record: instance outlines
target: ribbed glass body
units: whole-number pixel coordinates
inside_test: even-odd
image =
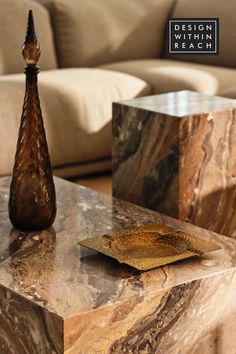
[[[56,215],[56,201],[55,190],[47,144],[39,98],[37,84],[38,67],[32,64],[26,66],[25,70],[26,78],[26,89],[20,127],[12,179],[10,188],[9,211],[9,217],[13,225],[18,228],[24,230],[38,230],[50,227],[53,223]]]

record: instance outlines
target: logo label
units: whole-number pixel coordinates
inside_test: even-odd
[[[168,24],[168,50],[170,54],[208,54],[214,55],[219,53],[219,21],[218,17],[213,19],[169,19]]]

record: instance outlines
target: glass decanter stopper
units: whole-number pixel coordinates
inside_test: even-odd
[[[35,31],[32,10],[29,10],[27,29],[22,52],[26,65],[25,69],[26,79],[26,88],[20,126],[12,178],[10,188],[9,211],[9,217],[12,224],[16,227],[22,230],[38,230],[48,228],[53,224],[56,214],[56,196],[47,144],[39,98],[37,84],[37,77],[39,70],[36,64],[40,56],[40,46]]]

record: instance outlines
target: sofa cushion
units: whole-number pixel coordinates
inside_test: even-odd
[[[60,67],[68,67],[95,66],[106,63],[122,60],[141,58],[154,58],[159,57],[162,49],[166,20],[173,4],[173,0],[86,0],[40,0],[50,8],[53,23],[58,60]]]
[[[1,26],[0,37],[0,75],[4,74],[19,73],[23,71],[25,65],[21,53],[21,46],[23,42],[25,34],[29,8],[33,10],[36,30],[40,41],[42,53],[39,62],[41,69],[53,69],[57,67],[52,34],[52,31],[48,12],[43,6],[31,0],[1,0],[0,13],[0,22]]]
[[[236,68],[236,45],[235,47],[236,39],[236,23],[235,19],[236,7],[236,0],[230,0],[224,1],[222,0],[178,0],[172,14],[172,18],[219,18],[219,55],[204,55],[196,54],[198,55],[170,54],[166,54],[167,58],[206,64]]]
[[[221,95],[222,92],[229,88],[235,86],[236,78],[236,70],[225,68],[177,61],[156,59],[157,60],[140,60],[115,63],[102,66],[103,68],[131,74],[144,80],[150,84],[154,93],[161,93],[180,90],[192,90],[211,95]]]
[[[100,69],[61,69],[41,72],[39,76],[39,91],[52,163],[55,168],[76,163],[100,160],[111,156],[111,133],[112,101],[128,99],[141,95],[147,95],[151,93],[149,86],[142,80],[129,75]],[[24,93],[24,74],[18,74],[0,77],[0,175],[11,173],[15,151]]]
[[[59,177],[70,178],[77,178],[78,176],[93,175],[98,175],[102,172],[107,171],[111,172],[112,166],[111,156],[109,156],[109,157],[101,159],[90,161],[84,162],[77,162],[70,164],[63,165],[54,167],[53,170],[53,174],[54,174]]]
[[[233,87],[228,89],[226,89],[221,92],[221,96],[224,97],[235,99],[236,99],[236,86]]]

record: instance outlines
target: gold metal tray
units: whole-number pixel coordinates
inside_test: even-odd
[[[187,258],[194,256],[199,256],[204,253],[216,250],[222,248],[211,242],[203,240],[181,231],[162,225],[158,225],[152,224],[126,230],[122,232],[113,233],[84,240],[79,242],[79,244],[86,247],[116,259],[121,263],[125,263],[139,270],[147,270]]]

